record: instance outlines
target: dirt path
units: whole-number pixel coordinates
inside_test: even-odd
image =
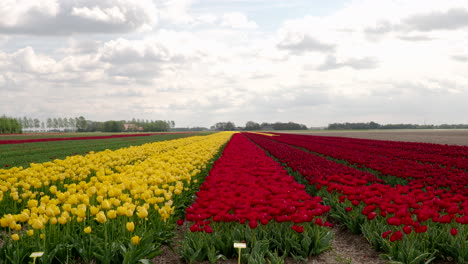
[[[333,227],[331,231],[334,233],[334,238],[332,242],[332,248],[318,256],[312,257],[306,262],[298,262],[291,259],[286,259],[285,263],[288,264],[298,263],[309,264],[345,264],[349,263],[360,264],[382,264],[387,263],[378,257],[380,253],[373,249],[363,236],[354,234],[343,228],[337,227]],[[163,247],[163,254],[153,259],[152,263],[159,264],[179,264],[186,263],[181,260],[179,255],[168,247]],[[184,231],[182,231],[188,227],[178,228],[177,236],[175,241],[182,241]],[[238,260],[232,259],[224,261],[218,261],[218,263],[229,264],[236,264]],[[202,262],[206,264],[210,262]]]

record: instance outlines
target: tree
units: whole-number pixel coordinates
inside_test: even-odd
[[[252,121],[248,121],[245,126],[245,130],[253,131],[254,130],[259,130],[261,129],[260,124],[257,123]]]
[[[33,120],[34,126],[37,130],[38,129],[40,128],[40,120],[36,118]]]
[[[69,119],[65,117],[64,119],[63,117],[63,124],[64,128],[69,129],[70,125],[68,120]]]
[[[60,117],[58,118],[57,119],[58,128],[64,128],[65,127],[64,123],[63,118]]]
[[[157,121],[149,121],[146,123],[144,122],[140,124],[137,125],[142,126],[144,131],[153,132],[165,132],[170,130],[170,123],[167,121],[159,120],[155,120]]]
[[[124,122],[122,121],[116,121],[110,120],[112,121],[107,121],[103,123],[103,131],[106,132],[122,132],[124,129]]]
[[[27,117],[25,117],[27,116],[23,117],[23,122],[22,123],[24,128],[29,128],[30,126],[29,125],[29,121]]]
[[[236,127],[234,123],[229,121],[230,122],[219,122],[214,125],[214,129],[220,131],[231,131],[236,130]]]
[[[70,117],[69,119],[69,123],[71,130],[76,130],[76,121],[75,119]]]
[[[306,126],[302,124],[299,124],[292,122],[285,123],[277,122],[272,125],[272,126],[274,130],[307,130],[307,128]]]
[[[6,117],[4,115],[0,117],[0,134],[6,133],[10,134],[11,133],[22,133],[22,128],[21,124],[18,120],[18,119]]]
[[[52,121],[52,127],[55,129],[57,129],[59,125],[58,123],[58,119],[57,118],[53,118]]]
[[[47,123],[47,127],[48,129],[52,128],[53,124],[53,122],[51,118],[47,118],[46,125]]]
[[[76,123],[77,131],[81,132],[85,131],[87,127],[87,123],[86,119],[82,116],[80,116],[80,117],[76,119]]]

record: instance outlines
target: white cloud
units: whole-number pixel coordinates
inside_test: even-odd
[[[74,7],[71,14],[75,16],[81,17],[87,19],[116,24],[125,22],[126,20],[125,16],[119,8],[115,7],[102,9],[98,7],[89,8],[87,7],[78,8]]]
[[[193,23],[194,19],[189,10],[195,0],[155,0],[156,4],[158,7],[158,13],[161,19],[170,23],[177,24],[188,24]]]
[[[462,109],[468,111],[462,99],[468,97],[468,79],[466,75],[468,36],[463,16],[455,16],[454,10],[468,10],[468,3],[464,0],[431,1],[413,0],[354,0],[334,12],[319,16],[309,15],[275,23],[281,25],[273,32],[265,31],[255,21],[262,25],[262,17],[254,12],[240,12],[206,8],[193,10],[194,0],[167,0],[143,1],[105,0],[101,1],[77,0],[73,1],[8,1],[9,7],[0,6],[0,14],[11,19],[0,22],[0,33],[9,35],[0,44],[0,114],[17,115],[56,115],[57,108],[68,115],[83,115],[94,120],[142,118],[175,120],[181,126],[211,126],[214,122],[231,120],[242,126],[248,120],[273,122],[278,121],[296,121],[311,125],[325,125],[332,122],[358,121],[395,122],[419,122],[424,115],[432,115],[443,121],[444,116],[454,122],[465,122]],[[152,31],[140,32],[147,26],[153,27]],[[452,111],[446,105],[462,110]],[[156,17],[160,22],[155,29]],[[222,4],[229,7],[230,0]],[[249,3],[240,1],[236,5]]]
[[[0,15],[2,19],[0,22],[0,33],[7,34],[44,35],[69,35],[79,33],[111,33],[128,32],[151,29],[156,23],[157,19],[156,8],[151,0],[128,1],[122,0],[102,0],[98,1],[86,0],[67,1],[47,0],[28,1],[24,0],[6,0],[0,8]]]
[[[223,15],[221,25],[226,27],[230,27],[236,29],[255,29],[259,26],[255,22],[248,19],[246,15],[239,12],[230,12],[232,13],[227,13]]]

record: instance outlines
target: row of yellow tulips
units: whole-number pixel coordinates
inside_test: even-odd
[[[70,225],[79,227],[83,235],[89,234],[106,224],[119,225],[131,233],[139,226],[143,229],[149,225],[148,220],[164,222],[172,215],[177,204],[177,197],[189,188],[193,176],[199,173],[233,134],[224,132],[205,136],[200,136],[147,144],[140,146],[94,153],[84,156],[74,156],[61,160],[34,165],[26,169],[20,167],[0,171],[0,227],[5,229],[9,235],[5,243],[18,243],[25,237],[43,239],[54,225],[62,231],[78,229],[65,227]],[[131,243],[139,244],[141,236],[131,236]]]

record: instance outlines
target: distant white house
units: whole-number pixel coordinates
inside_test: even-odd
[[[144,129],[143,127],[139,126],[138,126],[135,124],[130,123],[126,123],[125,125],[124,123],[124,130],[127,131],[143,131]]]

